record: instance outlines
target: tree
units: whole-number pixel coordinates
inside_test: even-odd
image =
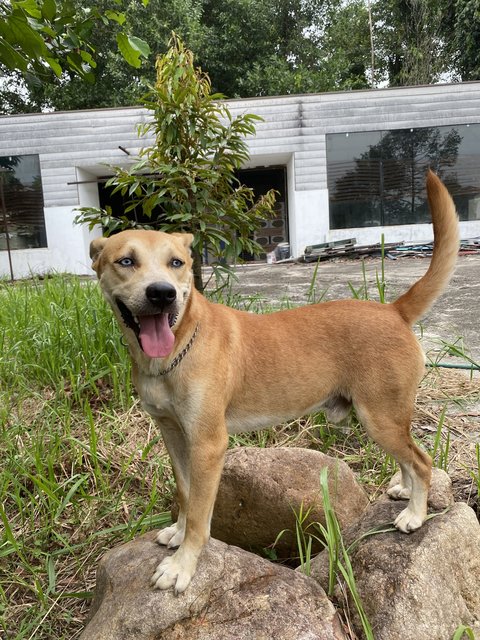
[[[321,54],[321,67],[325,78],[324,83],[329,91],[335,90],[362,89],[371,86],[372,75],[371,62],[371,51],[368,10],[364,0],[350,0],[349,2],[336,7],[330,16],[329,20],[317,42],[317,47]]]
[[[302,93],[367,87],[370,50],[367,12],[362,0],[354,0],[346,4],[338,0],[227,0],[221,3],[210,0],[150,0],[147,8],[139,1],[126,4],[124,14],[131,30],[161,54],[166,51],[171,31],[177,32],[195,56],[198,64],[209,73],[213,89],[231,97],[242,97]],[[45,108],[71,109],[129,105],[138,103],[148,86],[155,83],[155,60],[148,60],[138,69],[131,68],[118,53],[113,30],[99,22],[88,40],[96,52],[96,82],[88,85],[73,74],[56,79],[52,71],[52,81],[38,86],[30,86],[19,95],[17,76],[3,90],[4,112],[41,110]],[[71,0],[79,9],[91,6],[104,15],[117,9],[116,0],[85,1]]]
[[[446,17],[444,32],[445,41],[450,45],[450,54],[455,66],[455,70],[463,81],[480,80],[480,0],[458,0],[451,4],[450,10]]]
[[[208,70],[214,87],[231,97],[241,97],[315,92],[368,86],[363,67],[369,55],[367,13],[362,3],[357,1],[346,4],[337,0],[230,0],[220,3],[210,0],[204,0],[202,23],[207,33],[198,55],[201,65]],[[362,40],[361,52],[357,45]]]
[[[444,0],[377,0],[372,7],[374,22],[374,40],[377,60],[379,64],[377,81],[387,81],[389,86],[428,84],[437,82],[442,73],[452,67],[452,61],[448,57],[445,37],[443,31],[446,10],[449,3]]]
[[[102,24],[115,33],[116,44],[123,59],[130,65],[136,68],[140,67],[142,58],[146,58],[150,51],[147,43],[128,31],[125,14],[119,11],[117,6],[103,12],[97,7],[84,7],[67,1],[59,2],[55,0],[0,0],[0,70],[4,73],[7,69],[17,81],[22,77],[30,84],[37,84],[42,81],[50,81],[54,78],[64,80],[65,74],[78,77],[84,82],[94,83],[97,65],[96,52],[91,43],[92,32]],[[145,5],[149,0],[142,0]]]
[[[177,36],[173,36],[168,52],[157,59],[157,78],[155,87],[142,103],[152,112],[152,120],[139,128],[140,135],[153,134],[154,144],[143,149],[131,168],[114,167],[115,175],[107,182],[125,197],[131,199],[123,215],[113,215],[109,210],[83,208],[76,221],[94,226],[101,223],[107,233],[125,228],[139,226],[127,214],[140,206],[144,215],[150,219],[152,227],[165,231],[189,231],[195,235],[194,250],[194,267],[196,288],[202,289],[201,268],[201,255],[204,249],[219,260],[233,260],[243,251],[257,253],[262,250],[253,239],[253,233],[261,221],[271,215],[275,199],[273,190],[256,200],[252,190],[240,184],[234,173],[249,159],[245,137],[254,134],[257,117],[249,113],[233,119],[221,94],[212,94],[210,78],[193,64],[193,53],[188,50]]]
[[[11,112],[15,110],[36,111],[46,108],[61,110],[137,105],[150,86],[155,83],[155,56],[151,56],[143,62],[140,68],[132,68],[121,55],[116,44],[116,35],[109,25],[99,21],[88,40],[96,52],[95,82],[87,84],[78,76],[72,74],[61,79],[53,77],[51,82],[45,82],[40,85],[30,86],[23,96],[18,97],[18,91],[8,91],[8,86],[3,92],[3,100],[8,105]],[[156,54],[165,53],[172,30],[178,32],[183,39],[187,39],[195,45],[199,39],[200,0],[149,0],[148,6],[139,1],[127,3],[124,10],[125,20],[131,30],[144,41],[154,44]],[[94,7],[104,15],[117,8],[117,0],[96,0]],[[71,0],[80,8],[93,3],[77,0]],[[11,83],[15,85],[15,78]]]

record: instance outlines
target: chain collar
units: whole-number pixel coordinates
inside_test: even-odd
[[[181,362],[192,346],[195,339],[198,333],[199,325],[197,324],[190,340],[180,353],[175,357],[167,368],[158,372],[157,375],[163,376],[169,373]]]

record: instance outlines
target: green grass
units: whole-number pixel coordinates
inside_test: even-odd
[[[463,640],[467,638],[470,640],[475,640],[475,636],[473,631],[470,626],[463,625],[459,625],[454,634],[451,640]]]
[[[374,640],[373,632],[369,621],[364,609],[362,601],[357,589],[349,551],[345,546],[339,523],[331,503],[328,484],[328,471],[325,467],[320,474],[320,485],[322,496],[323,509],[325,517],[325,525],[318,523],[310,523],[305,529],[305,523],[310,512],[302,510],[296,515],[296,531],[297,545],[299,552],[301,569],[306,575],[310,575],[310,569],[312,542],[314,538],[323,543],[328,559],[328,586],[326,590],[329,597],[333,598],[336,584],[340,584],[344,592],[347,590],[359,619],[366,640]],[[314,533],[315,528],[319,533]]]
[[[151,421],[141,410],[132,387],[130,363],[113,316],[101,297],[97,284],[91,280],[59,275],[47,279],[16,283],[0,281],[0,635],[17,640],[74,640],[82,630],[95,582],[95,570],[103,551],[168,521],[171,497],[174,484],[170,463],[160,436]],[[322,413],[271,429],[231,437],[231,446],[300,446],[314,448],[346,460],[372,494],[382,491],[395,469],[394,461],[370,441],[352,413],[349,423],[339,428],[328,424]],[[257,296],[244,297],[234,292],[230,282],[225,282],[213,293],[215,300],[253,312],[273,312],[272,303]],[[444,469],[449,461],[443,426],[439,424],[434,436],[429,436],[428,447]],[[319,301],[326,292],[317,292],[317,268],[307,293],[309,302]],[[480,457],[471,481],[480,484]],[[385,292],[383,270],[377,281],[377,291]],[[284,308],[292,305],[287,299],[281,303]],[[357,296],[369,297],[366,289]]]
[[[0,284],[1,359],[0,364],[0,449],[2,453],[0,476],[0,576],[0,633],[16,639],[73,638],[80,629],[94,582],[95,565],[104,550],[168,520],[167,510],[173,481],[168,459],[149,423],[140,413],[132,392],[129,361],[111,314],[105,306],[94,283],[65,276],[16,285]]]

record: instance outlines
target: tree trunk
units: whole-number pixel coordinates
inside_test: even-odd
[[[202,274],[202,258],[201,253],[198,248],[192,250],[193,261],[193,265],[194,283],[195,287],[199,292],[203,293],[204,289]]]

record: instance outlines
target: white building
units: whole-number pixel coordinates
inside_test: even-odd
[[[433,165],[448,184],[458,208],[461,221],[461,235],[465,238],[480,235],[480,82],[235,100],[228,102],[232,114],[255,113],[264,119],[257,127],[257,135],[248,141],[251,157],[244,177],[258,189],[282,186],[280,217],[258,235],[267,248],[279,241],[289,240],[293,256],[301,255],[306,245],[339,239],[355,237],[360,244],[378,242],[383,232],[386,242],[431,240],[432,232],[421,186],[426,166]],[[88,246],[91,238],[102,232],[73,225],[76,207],[98,206],[105,195],[102,178],[112,173],[107,165],[127,165],[148,139],[139,140],[135,128],[148,114],[140,107],[6,116],[0,118],[0,275],[10,275],[9,254],[15,278],[54,270],[81,274],[90,273]]]

